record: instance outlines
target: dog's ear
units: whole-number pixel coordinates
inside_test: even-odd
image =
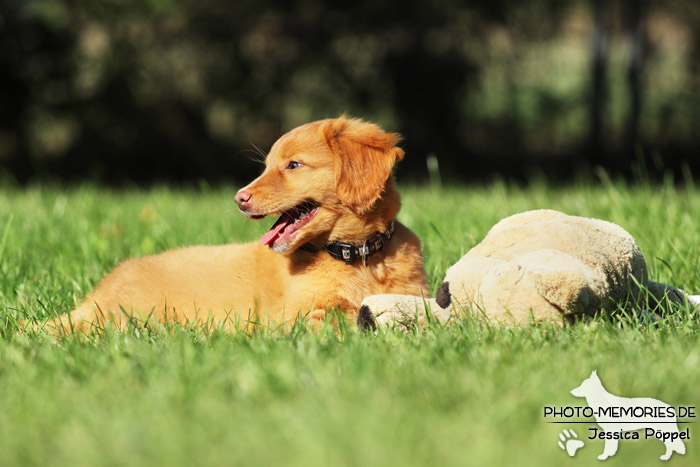
[[[397,133],[386,133],[379,126],[356,119],[350,119],[342,116],[327,123],[323,129],[325,139],[335,157],[335,178],[337,195],[342,202],[358,214],[362,214],[371,208],[375,201],[380,198],[394,166],[404,155],[404,151],[395,145],[401,140]]]

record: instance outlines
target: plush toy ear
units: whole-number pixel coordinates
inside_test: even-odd
[[[375,201],[380,198],[396,162],[404,157],[404,151],[396,146],[400,139],[398,134],[384,132],[379,126],[356,119],[350,119],[342,116],[329,122],[324,129],[324,135],[327,143],[335,157],[335,173],[336,191],[340,201],[358,214],[362,214],[371,208]]]

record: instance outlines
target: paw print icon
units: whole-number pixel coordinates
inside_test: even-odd
[[[564,429],[559,435],[558,445],[562,450],[566,451],[569,456],[573,457],[579,449],[584,446],[584,442],[578,438],[576,432],[572,429]]]

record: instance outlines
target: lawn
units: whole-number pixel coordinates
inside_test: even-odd
[[[656,397],[673,405],[700,405],[700,350],[698,314],[674,316],[646,324],[623,318],[593,320],[563,329],[547,326],[511,329],[464,320],[449,328],[433,326],[419,332],[381,331],[377,336],[349,328],[317,334],[298,328],[289,334],[262,331],[250,337],[174,327],[167,332],[132,331],[91,340],[67,338],[57,342],[46,336],[16,333],[17,319],[68,311],[120,260],[185,245],[258,240],[272,221],[250,222],[236,211],[233,187],[103,189],[90,183],[69,187],[46,185],[18,188],[5,184],[0,195],[0,465],[480,465],[597,465],[604,441],[586,439],[588,425],[550,424],[543,417],[543,406],[586,405],[568,393],[596,368],[607,389],[619,395]],[[404,204],[398,218],[421,237],[430,284],[434,292],[447,267],[477,243],[499,218],[529,209],[546,208],[617,222],[636,237],[648,261],[651,278],[700,294],[700,193],[693,185],[681,189],[671,185],[630,184],[602,179],[561,188],[538,182],[524,188],[497,181],[480,187],[400,187]],[[621,441],[618,454],[605,462],[610,465],[657,465],[665,447],[658,441]],[[587,444],[571,459],[556,445],[562,428],[575,428]],[[673,455],[673,465],[700,465],[698,425],[691,423],[686,456]]]

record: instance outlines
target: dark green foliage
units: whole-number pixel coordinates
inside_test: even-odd
[[[574,166],[597,163],[628,173],[636,150],[648,161],[653,173],[696,164],[700,95],[698,37],[700,14],[696,2],[644,2],[641,37],[644,55],[634,80],[629,76],[628,5],[640,2],[603,2],[604,50],[601,84],[592,91],[592,2],[543,0],[471,2],[369,1],[344,2],[248,0],[179,0],[123,1],[5,0],[0,5],[0,166],[22,182],[33,177],[96,177],[113,181],[224,179],[247,180],[258,172],[253,144],[266,150],[283,131],[305,122],[349,112],[404,134],[408,156],[400,169],[416,178],[425,178],[425,157],[435,154],[444,177],[481,177],[492,170],[524,178],[536,168],[567,176]]]

